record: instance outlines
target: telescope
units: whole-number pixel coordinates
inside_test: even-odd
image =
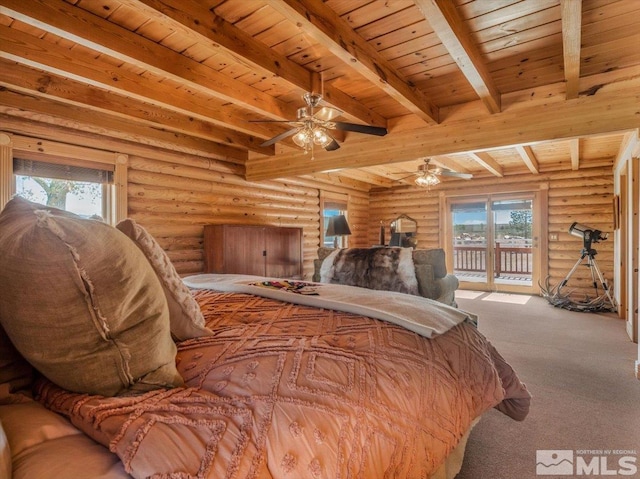
[[[608,234],[594,228],[575,222],[569,228],[569,233],[574,236],[583,238],[584,245],[580,257],[566,276],[557,286],[553,288],[547,287],[546,292],[543,288],[543,295],[548,299],[551,304],[572,310],[581,311],[616,311],[616,304],[611,292],[611,290],[598,266],[595,258],[597,251],[590,246],[594,243],[608,239]],[[586,296],[584,301],[575,301],[570,298],[568,294],[563,294],[561,291],[567,284],[574,273],[585,259],[590,270],[592,282],[596,296],[592,301]],[[597,280],[599,280],[602,287],[602,295],[598,290],[598,285]]]
[[[569,233],[574,236],[583,238],[584,246],[586,250],[591,250],[591,244],[608,239],[608,233],[604,233],[601,231],[579,223],[575,221],[569,228]]]

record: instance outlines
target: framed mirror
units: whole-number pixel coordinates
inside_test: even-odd
[[[417,221],[405,214],[402,214],[393,220],[390,225],[391,235],[389,246],[393,246],[410,247],[415,248],[417,244],[417,240],[416,236],[417,232]]]
[[[417,231],[417,221],[407,215],[403,214],[392,221],[390,226],[392,233],[410,233],[413,235],[415,235]]]

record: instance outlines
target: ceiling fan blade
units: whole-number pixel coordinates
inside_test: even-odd
[[[350,131],[380,136],[384,136],[388,133],[386,128],[373,126],[350,123],[340,122],[335,122],[336,129],[344,131]]]
[[[464,173],[458,172],[451,170],[442,169],[438,174],[445,176],[454,177],[462,179],[470,179],[474,176],[473,175],[469,173]]]
[[[262,143],[261,146],[264,147],[272,145],[281,140],[294,135],[299,129],[297,127],[291,129],[276,136]]]
[[[402,181],[415,176],[419,176],[415,173],[411,173],[413,174],[400,178],[399,178],[394,181]]]
[[[340,146],[338,142],[334,139],[333,139],[331,143],[327,146],[324,149],[327,151],[334,151],[340,148]]]
[[[330,121],[339,116],[343,113],[343,112],[335,108],[327,106],[322,106],[319,110],[315,112],[313,116],[318,119],[324,121]]]

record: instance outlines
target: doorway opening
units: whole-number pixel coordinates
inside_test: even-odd
[[[539,261],[537,247],[538,227],[539,221],[535,206],[535,193],[520,195],[488,195],[480,197],[456,198],[449,199],[448,206],[450,221],[450,247],[453,273],[458,277],[462,288],[489,291],[500,291],[532,294],[537,292]]]

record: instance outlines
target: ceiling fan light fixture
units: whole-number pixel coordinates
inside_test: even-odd
[[[317,93],[307,92],[303,93],[303,98],[306,103],[313,108],[317,107],[320,103],[322,99],[322,95]]]
[[[434,186],[440,183],[439,177],[432,173],[428,173],[421,176],[415,177],[415,184],[421,187],[425,187],[430,188],[428,187]]]
[[[341,147],[329,131],[334,129],[380,136],[387,135],[386,127],[381,127],[334,121],[334,118],[339,117],[343,112],[333,107],[321,105],[322,101],[322,94],[308,92],[302,95],[307,105],[296,110],[297,120],[253,120],[257,122],[269,122],[286,123],[295,127],[264,142],[260,146],[269,146],[283,139],[291,137],[293,142],[298,146],[304,149],[305,153],[312,151],[312,157],[314,146],[319,146],[328,151],[334,151]]]
[[[312,140],[312,133],[306,128],[301,128],[292,138],[293,142],[300,147],[307,149],[309,144]]]
[[[317,145],[323,147],[323,148],[327,146],[331,143],[332,139],[327,133],[325,129],[320,127],[316,127],[313,131],[313,142]]]

